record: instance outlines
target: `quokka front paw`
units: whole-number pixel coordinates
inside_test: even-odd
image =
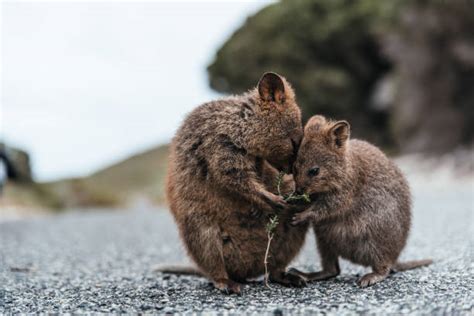
[[[289,207],[289,204],[285,201],[283,197],[274,194],[270,192],[264,191],[262,192],[261,192],[263,199],[263,200],[270,210],[283,210]]]
[[[297,225],[304,223],[311,219],[312,215],[311,212],[305,212],[307,211],[299,213],[298,213],[293,216],[291,224],[296,226]]]

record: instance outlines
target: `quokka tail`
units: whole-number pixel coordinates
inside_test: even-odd
[[[429,259],[425,259],[423,260],[418,260],[403,262],[397,262],[392,268],[393,271],[396,272],[404,271],[416,268],[430,265],[433,261],[434,260]]]
[[[200,270],[196,268],[191,266],[177,265],[159,265],[152,269],[156,272],[158,272],[166,274],[189,275],[200,276],[204,276],[204,275]]]

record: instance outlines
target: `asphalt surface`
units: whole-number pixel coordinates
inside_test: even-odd
[[[395,274],[383,282],[367,289],[359,289],[354,281],[368,269],[341,261],[342,274],[334,280],[310,284],[304,289],[285,288],[274,284],[270,290],[264,287],[261,281],[245,286],[242,296],[226,296],[214,290],[206,279],[188,276],[167,276],[153,272],[153,267],[161,263],[186,262],[186,257],[178,237],[174,223],[167,211],[144,208],[139,210],[110,212],[100,211],[79,212],[33,219],[0,223],[0,313],[37,312],[109,312],[188,313],[197,312],[237,314],[243,312],[258,314],[310,314],[315,313],[338,314],[370,313],[381,314],[473,314],[474,295],[473,232],[473,187],[456,188],[442,187],[435,190],[419,190],[415,192],[414,221],[410,239],[401,259],[433,258],[436,262],[430,267]],[[302,269],[315,270],[320,268],[313,238],[309,238],[303,251],[292,265]]]

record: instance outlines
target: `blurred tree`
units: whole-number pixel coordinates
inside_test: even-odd
[[[345,118],[350,120],[354,136],[363,137],[382,146],[410,151],[416,149],[425,151],[437,147],[444,151],[452,149],[460,143],[472,142],[472,99],[472,34],[473,0],[443,0],[377,0],[284,0],[267,7],[248,19],[217,52],[215,59],[208,68],[211,87],[219,92],[239,93],[254,85],[263,72],[271,70],[281,73],[294,85],[305,119],[314,114],[323,114],[337,119]],[[442,147],[435,144],[436,140],[427,140],[449,116],[452,124],[460,119],[459,114],[466,116],[461,119],[463,127],[455,133],[437,132],[445,134]],[[421,99],[421,95],[429,95],[441,88],[438,97]],[[426,116],[437,116],[440,118],[425,124]],[[447,77],[438,81],[426,79],[439,75]],[[425,72],[422,76],[413,75],[413,70]],[[423,68],[425,63],[429,63],[431,67]]]
[[[15,181],[20,182],[28,183],[33,181],[33,179],[30,162],[30,158],[28,153],[22,150],[8,146],[7,147],[4,143],[0,143],[0,160],[2,160],[6,169],[6,173],[8,178]]]
[[[396,87],[391,114],[391,129],[402,152],[417,152],[442,153],[452,150],[460,146],[472,146],[474,135],[474,2],[470,0],[430,1],[414,0],[398,14],[393,26],[382,38],[383,48],[395,66],[393,80]]]
[[[268,6],[247,20],[218,51],[215,60],[208,68],[211,87],[219,92],[239,93],[254,85],[263,72],[271,70],[284,75],[295,87],[298,101],[303,110],[304,119],[316,113],[327,115],[334,118],[346,118],[350,120],[356,134],[381,144],[392,144],[392,139],[388,132],[387,114],[384,110],[372,108],[369,101],[375,82],[389,70],[389,64],[380,53],[376,38],[370,31],[374,18],[379,16],[380,5],[375,1],[329,0],[287,0]]]

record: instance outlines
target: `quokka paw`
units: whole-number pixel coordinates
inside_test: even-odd
[[[368,273],[360,278],[357,282],[357,283],[361,288],[365,288],[369,286],[373,285],[385,279],[386,277],[387,276],[375,273]]]
[[[223,280],[217,280],[213,283],[215,288],[219,290],[223,293],[228,295],[233,294],[241,295],[241,293],[242,289],[240,284],[231,280],[225,279]]]

